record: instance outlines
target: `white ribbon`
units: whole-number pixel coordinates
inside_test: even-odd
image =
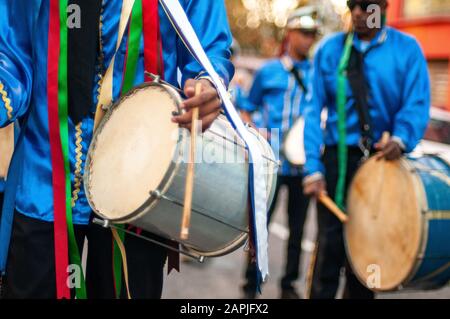
[[[256,228],[256,240],[257,260],[259,269],[264,281],[268,273],[268,246],[267,223],[267,207],[266,180],[264,174],[262,155],[257,137],[248,131],[232,103],[226,88],[206,54],[184,10],[178,0],[159,0],[169,19],[187,48],[193,56],[203,67],[210,77],[215,86],[222,101],[228,118],[240,136],[245,142],[249,150],[251,163],[253,163],[253,182],[253,193],[252,202],[254,210],[254,217]]]

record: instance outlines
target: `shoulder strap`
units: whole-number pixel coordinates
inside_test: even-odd
[[[289,57],[285,56],[281,58],[281,62],[286,70],[293,75],[298,85],[302,88],[306,95],[308,93],[306,85],[304,83],[302,75],[294,66],[294,65]]]
[[[347,76],[355,101],[354,105],[358,113],[359,120],[362,139],[368,148],[373,140],[371,120],[370,116],[368,99],[369,95],[369,88],[364,70],[364,58],[365,54],[358,51],[352,46],[351,52],[347,68]]]
[[[94,131],[103,117],[105,113],[103,108],[111,103],[113,99],[113,75],[115,60],[116,55],[120,47],[133,7],[135,0],[123,0],[122,9],[119,26],[119,32],[117,40],[116,51],[110,63],[106,72],[100,88],[100,94],[95,114]]]

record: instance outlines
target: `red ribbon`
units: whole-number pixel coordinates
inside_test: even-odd
[[[53,170],[52,174],[53,190],[54,220],[55,269],[56,273],[56,287],[58,299],[70,299],[70,290],[67,283],[69,259],[68,244],[68,236],[66,214],[65,174],[59,123],[58,82],[60,47],[60,13],[59,0],[50,0],[50,7],[49,29],[48,46],[48,63],[47,86],[49,133],[51,152],[51,157]]]

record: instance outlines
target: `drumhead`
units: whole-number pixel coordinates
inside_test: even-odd
[[[140,208],[150,197],[149,192],[159,188],[173,161],[176,150],[179,130],[177,124],[171,122],[172,112],[179,111],[179,98],[167,88],[159,84],[147,84],[134,90],[121,100],[109,110],[96,132],[89,153],[87,165],[88,171],[85,181],[89,200],[96,213],[109,220],[119,220],[125,218]]]
[[[376,291],[387,291],[396,289],[406,282],[415,270],[422,243],[424,225],[421,212],[425,206],[423,188],[417,175],[413,171],[406,158],[396,162],[378,161],[373,158],[365,163],[356,174],[349,191],[347,205],[349,220],[345,227],[345,236],[347,253],[354,271],[363,284]]]

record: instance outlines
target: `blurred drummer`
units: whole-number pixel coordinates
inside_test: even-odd
[[[268,130],[268,138],[277,155],[283,138],[298,118],[302,115],[304,106],[311,97],[311,89],[312,67],[308,57],[311,48],[315,42],[319,29],[319,24],[314,7],[304,7],[294,12],[288,19],[286,30],[286,45],[284,54],[278,59],[270,61],[258,71],[248,97],[248,103],[243,105],[242,117],[247,123],[252,123],[251,112],[260,111],[263,119],[262,127]],[[301,189],[302,181],[302,173],[300,168],[292,165],[282,157],[282,165],[279,171],[278,181],[274,200],[269,211],[269,221],[272,216],[281,186],[286,185],[289,192],[288,207],[289,229],[290,233],[287,248],[287,259],[283,278],[281,280],[281,298],[288,299],[296,299],[300,297],[293,284],[299,278],[299,263],[301,251],[301,243],[308,204],[308,200],[303,194]],[[256,293],[256,273],[254,265],[249,265],[246,272],[246,283],[243,288],[245,298],[254,298]],[[277,134],[270,134],[271,130]]]
[[[400,158],[403,153],[412,151],[423,136],[429,119],[430,97],[430,87],[426,61],[420,47],[415,39],[385,25],[385,18],[388,0],[350,0],[347,5],[351,11],[353,30],[349,33],[338,33],[328,38],[319,45],[314,64],[315,69],[313,102],[305,110],[305,145],[307,162],[305,166],[304,191],[307,195],[317,196],[324,192],[335,198],[338,205],[344,208],[346,190],[361,161],[375,151],[380,151],[385,160],[395,160]],[[356,278],[346,261],[341,222],[322,205],[318,205],[318,220],[319,232],[317,252],[312,277],[311,298],[335,298],[342,267],[346,267],[346,283],[344,298],[373,298],[373,293],[365,288]],[[321,128],[321,113],[324,108],[328,108],[328,118],[324,132]],[[392,136],[386,145],[377,144],[385,130]],[[326,148],[322,154],[322,146]]]

